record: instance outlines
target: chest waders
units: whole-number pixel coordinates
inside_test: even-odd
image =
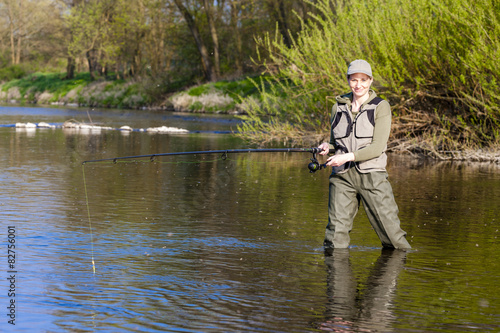
[[[398,209],[385,167],[387,159],[384,148],[384,153],[374,159],[358,162],[351,162],[339,167],[334,167],[329,179],[329,220],[326,228],[324,245],[325,249],[340,248],[348,248],[350,241],[349,233],[352,229],[354,217],[358,211],[359,204],[362,203],[371,224],[378,236],[383,247],[404,249],[412,247],[405,238],[406,234],[400,227],[400,221],[398,217]],[[338,103],[337,110],[332,122],[332,132],[336,154],[350,153],[368,146],[372,142],[375,125],[375,112],[378,105],[385,102],[382,98],[375,97],[364,104],[354,119],[347,104]]]

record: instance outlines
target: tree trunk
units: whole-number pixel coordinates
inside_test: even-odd
[[[197,26],[196,25],[193,18],[187,9],[182,3],[181,0],[173,0],[181,12],[186,21],[194,39],[201,57],[203,69],[204,69],[206,79],[209,81],[217,81],[217,76],[212,65],[207,48],[202,39]]]
[[[11,2],[7,2],[6,4],[8,7],[9,24],[10,34],[11,61],[11,65],[15,65],[16,58],[15,45],[15,35],[14,30],[15,32],[14,21],[14,11],[12,7],[13,6]]]
[[[283,39],[284,44],[288,47],[291,47],[292,43],[291,37],[289,31],[288,20],[287,20],[285,4],[285,0],[268,0],[268,4],[271,9],[271,15],[278,23],[278,28]]]
[[[17,45],[17,49],[15,61],[15,64],[20,64],[21,62],[21,56],[22,50],[21,52],[22,44],[22,33],[24,21],[23,5],[23,1],[19,0],[19,15],[18,19],[19,21],[18,32]]]
[[[92,80],[96,80],[98,75],[100,74],[100,70],[97,57],[96,50],[95,51],[94,49],[87,52],[86,53],[87,60],[88,62],[89,70],[91,77]]]
[[[214,60],[215,73],[219,78],[220,74],[220,66],[219,45],[218,36],[214,20],[214,12],[212,9],[212,5],[209,0],[203,0],[207,17],[207,19],[212,39],[213,43],[214,51],[214,56],[213,58]]]
[[[142,62],[141,44],[140,46],[139,42],[134,48],[133,52],[132,71],[132,76],[136,76],[141,74],[142,70],[141,66]],[[138,35],[137,40],[141,41],[142,40],[143,40],[145,36],[145,32],[139,32]]]
[[[14,27],[12,22],[11,21],[9,25],[10,27],[10,36],[11,54],[11,64],[14,66],[16,57],[15,56],[15,48],[14,31]]]
[[[76,62],[75,57],[71,55],[67,47],[66,50],[67,55],[68,53],[67,59],[66,74],[65,79],[73,79],[75,76]],[[78,4],[78,0],[74,0],[69,3],[68,4],[68,9],[71,8],[76,7]],[[70,43],[73,42],[73,33],[70,28],[69,31],[69,37]]]
[[[68,79],[73,79],[75,76],[75,60],[73,57],[69,56],[68,55],[67,61],[66,74],[65,78]]]
[[[231,26],[233,31],[233,35],[234,41],[236,45],[236,54],[234,55],[236,70],[236,75],[240,76],[243,72],[242,59],[242,43],[240,31],[238,27],[239,17],[238,12],[239,10],[237,0],[231,0]]]

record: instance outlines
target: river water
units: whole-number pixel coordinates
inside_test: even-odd
[[[499,198],[500,194],[500,167],[490,164],[440,163],[403,156],[390,156],[389,172],[403,225],[413,250],[384,252],[362,209],[356,217],[350,249],[325,257],[321,246],[327,217],[328,171],[308,172],[310,153],[268,153],[230,154],[224,161],[219,155],[169,156],[124,163],[87,163],[82,167],[82,161],[123,156],[173,152],[250,148],[227,133],[237,125],[237,120],[227,116],[209,116],[133,111],[14,107],[0,107],[0,173],[2,188],[0,195],[2,252],[0,331],[27,332],[475,332],[500,332]],[[61,124],[69,119],[117,128],[125,124],[137,129],[158,126],[171,126],[190,130],[186,134],[61,129]],[[47,122],[57,127],[50,129],[26,129],[13,127],[14,123]]]

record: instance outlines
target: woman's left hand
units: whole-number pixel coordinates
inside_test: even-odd
[[[356,160],[353,153],[348,153],[346,154],[335,155],[328,158],[326,164],[328,166],[333,166],[335,167],[340,166],[348,162]]]

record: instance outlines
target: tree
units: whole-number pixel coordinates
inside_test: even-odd
[[[73,56],[67,47],[66,51],[67,55],[66,78],[67,79],[73,79],[75,75],[76,63],[74,55]],[[70,10],[74,8],[83,2],[85,0],[67,0],[63,2],[66,6],[66,10]],[[66,27],[65,31],[68,36],[69,42],[70,40],[69,45],[73,42],[73,34],[71,30],[66,23]]]
[[[186,22],[190,30],[195,42],[200,55],[206,79],[209,81],[217,81],[217,74],[211,60],[206,44],[201,35],[197,24],[193,16],[189,11],[184,5],[181,0],[174,0],[175,3],[180,11]]]
[[[45,46],[49,43],[60,38],[61,24],[59,1],[55,0],[0,0],[0,15],[5,18],[5,23],[7,27],[10,53],[10,65],[19,65],[25,60],[30,60],[35,54],[50,58],[47,54],[48,50]],[[60,48],[56,46],[52,51],[56,50],[58,53]]]
[[[72,39],[68,47],[70,56],[76,57],[83,56],[87,59],[88,67],[90,74],[93,79],[106,73],[110,66],[114,65],[121,51],[122,39],[126,30],[126,26],[128,21],[127,4],[126,0],[87,0],[72,8],[70,14],[66,18],[72,34]]]
[[[299,20],[293,11],[303,16],[302,0],[84,0],[0,0],[0,63],[48,69],[65,64],[67,78],[72,78],[77,70],[89,70],[94,79],[108,72],[116,73],[117,77],[155,77],[154,81],[163,79],[169,82],[199,80],[200,76],[209,81],[214,81],[224,77],[232,77],[255,71],[255,66],[251,59],[256,55],[255,41],[279,27],[279,34],[288,45],[299,28]]]
[[[208,25],[210,30],[210,34],[212,39],[213,47],[214,52],[213,53],[215,75],[218,77],[220,76],[220,65],[219,44],[219,40],[215,23],[214,13],[213,8],[213,3],[209,0],[203,0],[204,5],[207,18]]]
[[[277,24],[278,29],[283,38],[283,42],[287,47],[291,47],[292,43],[292,39],[290,35],[290,30],[288,17],[287,13],[287,9],[285,7],[285,0],[266,0],[266,4],[268,8],[271,17]]]
[[[238,76],[242,74],[243,70],[243,66],[242,63],[243,59],[242,48],[242,41],[241,34],[240,30],[238,26],[241,21],[240,12],[241,14],[241,2],[237,0],[230,0],[231,11],[230,26],[230,31],[232,32],[233,40],[235,45],[234,62],[236,69],[236,73]]]

